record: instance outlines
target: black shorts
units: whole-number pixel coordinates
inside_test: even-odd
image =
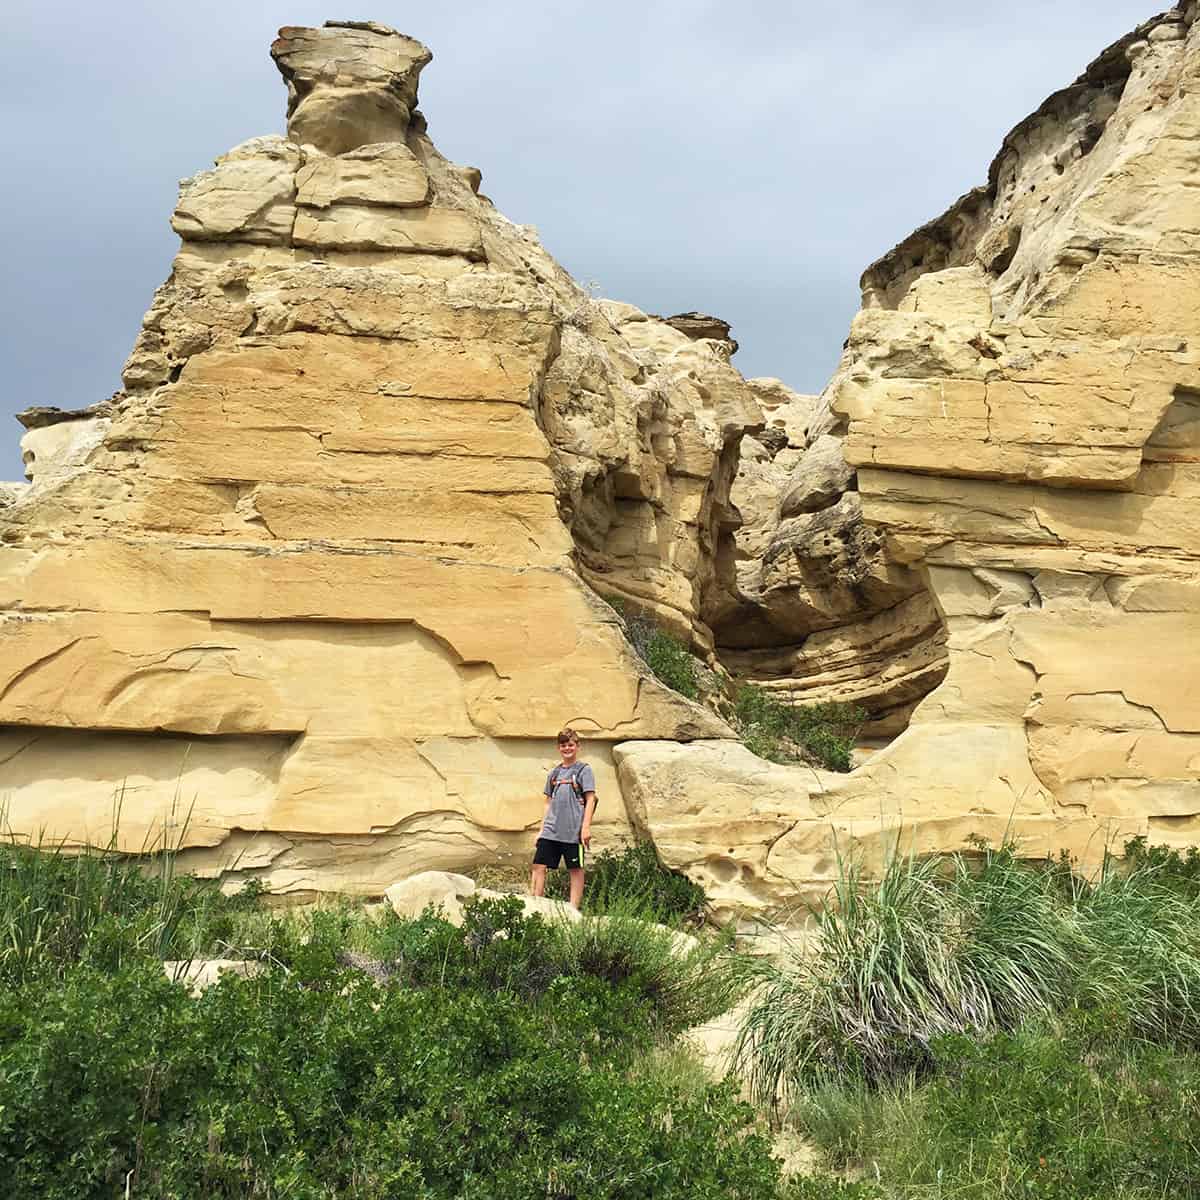
[[[543,838],[537,840],[533,861],[533,865],[542,865],[552,869],[557,869],[561,859],[568,869],[580,869],[584,867],[585,859],[585,848],[581,842],[564,842]]]

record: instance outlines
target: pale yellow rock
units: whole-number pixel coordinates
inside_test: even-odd
[[[0,796],[16,833],[137,852],[166,842],[179,850],[181,865],[236,887],[251,877],[292,898],[339,890],[377,896],[398,879],[428,869],[460,870],[530,858],[558,728],[576,725],[598,780],[597,847],[617,844],[631,833],[610,750],[618,738],[727,736],[725,722],[654,680],[581,574],[609,580],[608,566],[628,558],[628,578],[705,654],[713,642],[703,613],[731,527],[728,497],[741,432],[761,414],[727,358],[640,313],[646,337],[627,339],[522,227],[510,224],[476,193],[477,177],[445,161],[409,117],[427,50],[383,27],[340,23],[319,31],[285,30],[274,52],[291,86],[290,137],[248,141],[183,190],[176,223],[185,240],[124,369],[126,393],[81,414],[33,410],[32,485],[7,491],[0,555]],[[634,481],[663,506],[656,523],[613,502]]]
[[[366,145],[336,156],[324,156],[314,153],[308,154],[296,177],[296,204],[324,209],[334,204],[348,203],[400,207],[426,205],[431,188],[428,174],[407,146],[399,143],[379,145]]]
[[[294,245],[317,249],[372,250],[461,255],[472,260],[484,257],[478,221],[470,214],[456,209],[430,207],[382,209],[363,204],[338,204],[328,209],[302,209],[297,212],[292,237]]]
[[[396,882],[384,891],[384,899],[398,916],[409,919],[418,918],[428,909],[440,910],[441,914],[455,924],[462,924],[462,901],[476,894],[476,884],[468,877],[447,872],[427,871]]]
[[[284,27],[270,50],[289,85],[288,133],[296,142],[311,143],[327,154],[340,154],[366,144],[403,141],[416,103],[418,74],[433,56],[426,47],[386,26],[372,22],[331,21],[319,29]]]
[[[276,245],[289,244],[295,217],[295,175],[300,162],[300,147],[279,137],[252,138],[218,160],[215,167],[181,182],[179,201],[172,219],[172,227],[183,238],[195,241],[237,241]]]
[[[164,972],[171,981],[187,987],[192,996],[196,997],[209,987],[216,983],[222,975],[231,975],[249,979],[266,969],[263,963],[253,960],[210,959],[206,960],[165,960],[163,964]]]
[[[440,871],[427,871],[396,882],[385,890],[384,897],[397,915],[407,919],[419,917],[428,909],[432,909],[454,925],[462,925],[464,918],[464,900],[505,900],[513,895],[479,887],[468,877]],[[581,919],[580,912],[564,902],[520,893],[518,897],[525,915],[539,917],[550,922],[578,923]]]
[[[915,705],[904,732],[845,777],[756,764],[721,742],[669,749],[646,741],[616,747],[634,821],[655,838],[664,859],[706,881],[727,906],[786,907],[791,897],[821,898],[847,853],[877,871],[895,848],[921,853],[962,848],[978,837],[1034,857],[1066,851],[1087,871],[1133,835],[1178,846],[1200,844],[1200,667],[1192,650],[1200,633],[1200,361],[1195,297],[1200,268],[1198,165],[1200,34],[1193,9],[1155,18],[1138,32],[1139,52],[1120,42],[1008,136],[988,181],[864,272],[863,301],[840,365],[806,430],[836,437],[846,423],[845,454],[858,486],[804,519],[783,517],[761,553],[748,554],[737,570],[747,599],[725,626],[745,639],[725,659],[787,696],[882,686],[907,660],[931,681],[932,662],[911,638],[919,613],[936,608],[949,661],[944,680]],[[884,613],[863,615],[828,580],[855,580],[864,588],[915,577],[923,585]],[[718,832],[764,812],[745,843],[727,836],[719,872]],[[879,651],[878,681],[854,678],[872,644]],[[879,542],[867,552],[850,541],[854,528],[873,530]],[[781,633],[789,626],[808,634],[789,645]]]

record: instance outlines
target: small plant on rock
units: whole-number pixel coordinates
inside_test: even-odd
[[[828,702],[805,706],[795,706],[782,702],[764,688],[751,684],[744,684],[738,690],[735,701],[734,721],[742,735],[745,745],[754,753],[771,761],[783,763],[802,761],[834,771],[845,772],[851,770],[851,751],[868,713],[860,707],[851,703]]]

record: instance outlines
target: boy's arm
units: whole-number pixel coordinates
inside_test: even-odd
[[[583,822],[581,832],[581,840],[585,847],[590,847],[591,834],[590,827],[593,813],[596,806],[596,796],[594,791],[590,791],[585,794],[585,804]]]

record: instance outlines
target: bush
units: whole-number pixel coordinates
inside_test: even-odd
[[[1158,883],[1191,898],[1200,895],[1200,847],[1190,846],[1183,851],[1159,845],[1149,846],[1144,835],[1124,843],[1123,865],[1127,872],[1136,873],[1144,878],[1152,878]]]
[[[382,924],[374,942],[382,975],[411,987],[440,987],[538,1000],[555,987],[589,988],[594,981],[617,1002],[622,1015],[611,1031],[617,1041],[624,1040],[634,1053],[646,1048],[657,1035],[673,1033],[721,1014],[730,1005],[740,986],[732,970],[731,936],[723,935],[694,942],[629,914],[586,917],[578,923],[549,923],[537,914],[525,915],[519,896],[467,900],[461,929],[429,911],[413,922],[394,918]]]
[[[1091,1200],[1095,1197],[1194,1197],[1200,1192],[1200,1058],[1118,1037],[1104,1021],[1075,1012],[1064,1019],[986,1038],[952,1035],[932,1042],[933,1075],[918,1087],[911,1078],[879,1089],[833,1083],[804,1097],[791,1113],[796,1124],[840,1169],[871,1169],[889,1196],[957,1196],[986,1200],[1015,1200],[1029,1196],[1067,1200]]]
[[[696,660],[685,643],[659,627],[653,619],[640,615],[630,615],[623,597],[613,597],[606,601],[617,614],[626,636],[637,653],[660,682],[692,700],[699,700],[700,688]]]
[[[847,772],[851,769],[851,755],[857,736],[867,716],[866,710],[853,704],[829,702],[805,706],[795,706],[780,701],[763,687],[745,683],[737,691],[734,707],[734,721],[748,749],[763,758],[780,763],[803,761],[834,771]]]
[[[637,840],[617,850],[604,850],[589,861],[582,907],[585,912],[602,913],[613,911],[638,915],[647,920],[671,925],[700,924],[709,905],[704,888],[680,872],[662,866],[652,841]],[[569,882],[566,872],[550,872],[547,883],[547,896],[567,899]]]
[[[932,1043],[938,1037],[956,1033],[984,1036],[1068,1009],[1102,1012],[1125,1032],[1159,1041],[1200,1046],[1200,903],[1165,884],[1154,867],[1107,868],[1095,883],[1075,880],[1065,892],[1060,868],[1022,862],[1004,847],[977,860],[958,854],[942,860],[894,856],[877,882],[868,884],[854,865],[845,863],[832,897],[817,915],[819,935],[816,954],[797,954],[789,961],[745,960],[743,968],[760,991],[741,1032],[739,1051],[761,1099],[771,1100],[779,1090],[801,1091],[829,1078],[847,1075],[874,1083],[933,1068]]]
[[[625,619],[627,637],[659,681],[691,700],[698,700],[700,693],[696,660],[684,643],[642,616]]]
[[[0,1172],[8,1196],[82,1200],[128,1194],[148,1198],[347,1198],[387,1200],[397,1196],[541,1199],[548,1197],[645,1198],[726,1197],[767,1200],[777,1192],[777,1167],[730,1084],[684,1093],[661,1080],[630,1078],[589,1031],[618,1023],[610,989],[560,980],[537,1005],[507,994],[441,989],[418,991],[340,978],[336,987],[305,986],[279,969],[251,980],[226,976],[195,1001],[147,962],[111,975],[84,964],[66,969],[59,988],[0,992]]]

